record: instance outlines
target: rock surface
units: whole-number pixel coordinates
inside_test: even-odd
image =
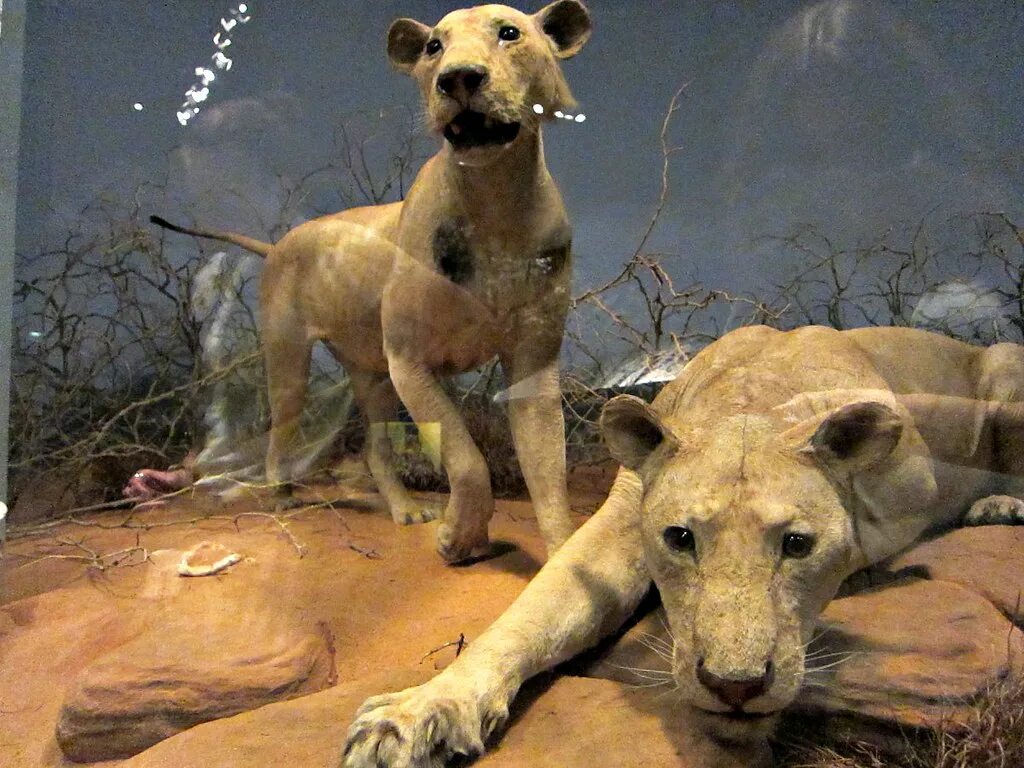
[[[556,680],[532,700],[495,748],[473,765],[483,768],[522,768],[526,766],[613,766],[617,768],[647,768],[651,766],[675,766],[679,768],[754,768],[751,755],[722,752],[688,739],[683,728],[673,721],[671,702],[660,701],[604,680],[565,677]],[[183,766],[250,766],[257,768],[276,766],[338,767],[345,734],[356,709],[369,695],[419,684],[431,676],[426,670],[405,670],[343,684],[325,692],[193,728],[121,764],[122,768],[179,768]]]
[[[336,768],[340,762],[345,733],[357,707],[370,695],[404,688],[424,682],[434,674],[428,667],[387,673],[341,684],[320,693],[198,726],[167,740],[120,764],[122,768],[179,768],[183,766],[213,766],[227,768],[231,766],[307,766],[319,768]]]
[[[823,615],[822,626],[827,628],[810,652],[822,654],[820,666],[829,668],[809,675],[799,701],[800,709],[834,715],[854,715],[898,726],[933,725],[943,720],[966,718],[971,701],[1012,672],[1020,673],[1024,667],[1024,644],[1019,633],[990,602],[967,589],[948,582],[909,580],[832,602]]]
[[[70,686],[60,711],[55,737],[64,753],[75,762],[92,762],[132,756],[160,741],[200,723],[237,714],[270,704],[323,690],[336,682],[333,641],[325,625],[311,632],[251,623],[195,627],[180,621],[169,627],[158,627],[139,638],[129,642],[86,668]]]
[[[909,568],[924,569],[928,578],[955,583],[989,600],[1008,617],[1014,617],[1017,624],[1024,623],[1024,526],[991,525],[959,529],[920,545],[895,559],[889,568],[895,571]]]

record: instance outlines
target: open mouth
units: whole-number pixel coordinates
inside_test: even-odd
[[[777,715],[777,712],[760,713],[754,712],[748,712],[741,710],[733,710],[725,712],[719,712],[701,709],[704,714],[726,721],[735,722],[755,722],[769,719]]]
[[[517,122],[504,123],[481,113],[470,110],[463,110],[444,129],[444,138],[458,151],[481,147],[506,145],[517,138],[521,125]]]

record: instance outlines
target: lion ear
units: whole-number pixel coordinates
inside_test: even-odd
[[[410,72],[418,61],[431,34],[431,28],[419,22],[409,18],[400,18],[393,22],[388,30],[387,41],[387,50],[390,61],[395,68],[406,73]]]
[[[676,440],[652,407],[638,397],[622,395],[609,400],[603,408],[600,419],[600,429],[605,443],[614,459],[627,468],[638,471],[652,454],[664,447],[676,445]]]
[[[904,425],[899,413],[877,400],[847,404],[829,413],[819,424],[813,434],[799,452],[811,455],[819,462],[844,474],[853,475],[875,466],[891,454],[899,442],[903,432]]]
[[[588,11],[584,4],[578,0],[557,0],[539,11],[533,17],[542,30],[554,44],[556,56],[565,59],[576,55],[588,41],[592,31],[591,19]]]

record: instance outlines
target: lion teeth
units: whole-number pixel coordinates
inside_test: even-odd
[[[451,131],[454,135],[459,135],[461,132],[461,127],[453,123],[449,126]]]

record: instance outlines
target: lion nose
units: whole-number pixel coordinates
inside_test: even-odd
[[[477,65],[468,65],[449,68],[443,71],[437,78],[437,87],[440,92],[448,96],[458,98],[461,94],[467,97],[474,95],[486,81],[489,73],[485,67]]]
[[[734,709],[739,709],[747,702],[765,693],[772,683],[774,675],[774,669],[771,660],[765,664],[763,676],[757,678],[733,679],[720,677],[708,671],[702,657],[697,664],[697,679],[720,700]]]

